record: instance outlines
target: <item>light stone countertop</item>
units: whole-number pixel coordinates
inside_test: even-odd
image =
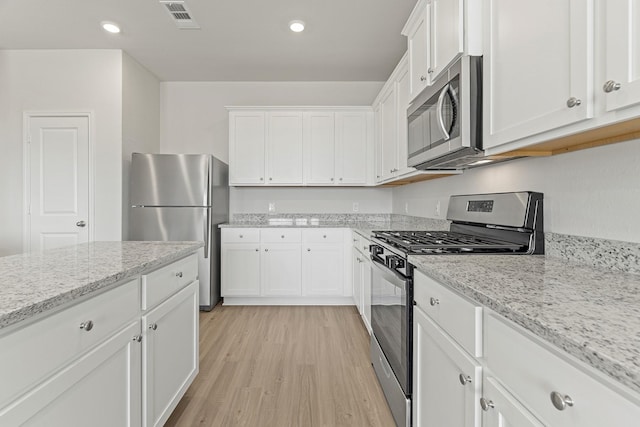
[[[502,315],[547,341],[634,390],[640,393],[640,275],[613,271],[570,263],[562,259],[543,256],[495,255],[465,255],[461,256],[410,256],[409,260],[418,270]]]
[[[91,242],[91,243],[49,250],[38,253],[0,257],[0,330],[11,325],[62,305],[123,280],[186,256],[203,246],[203,242]]]

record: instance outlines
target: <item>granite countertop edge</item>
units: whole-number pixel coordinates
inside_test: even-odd
[[[201,242],[175,242],[186,246],[180,248],[176,248],[173,252],[135,265],[112,274],[108,274],[97,278],[92,278],[86,283],[79,286],[62,292],[41,300],[28,303],[17,309],[0,315],[0,333],[4,329],[31,318],[53,310],[90,294],[101,290],[121,281],[134,277],[143,272],[155,269],[173,261],[180,259],[194,252],[205,244]]]
[[[546,324],[534,315],[528,314],[514,306],[523,302],[511,303],[506,290],[503,296],[481,291],[480,286],[475,286],[471,278],[468,283],[441,270],[436,266],[431,268],[428,264],[419,262],[419,257],[410,255],[409,262],[413,263],[418,270],[438,282],[452,289],[522,327],[543,341],[565,352],[604,374],[609,380],[623,384],[636,393],[640,393],[640,368],[637,364],[636,355],[626,355],[625,360],[621,360],[595,347],[593,343],[600,338],[595,331],[590,335],[584,333],[582,341],[571,337],[558,325]],[[551,263],[562,263],[565,269],[565,275],[570,276],[585,271],[594,271],[592,267],[569,263],[558,258],[553,258],[543,255],[535,255],[531,256],[523,255],[533,262],[542,264]],[[601,270],[602,274],[631,277],[637,276],[637,280],[640,284],[640,276]],[[500,274],[496,272],[496,282],[501,280]],[[473,268],[473,262],[465,268]],[[492,278],[485,276],[489,283]],[[612,297],[610,304],[616,303]],[[518,257],[511,258],[517,262]],[[640,335],[640,331],[635,332]]]

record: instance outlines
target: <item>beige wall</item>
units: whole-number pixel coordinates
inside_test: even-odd
[[[119,240],[122,232],[121,216],[122,162],[122,53],[118,50],[0,50],[0,143],[3,151],[0,157],[0,249],[0,256],[22,252],[23,202],[23,112],[88,112],[92,113],[91,136],[96,160],[95,165],[95,240]]]
[[[382,86],[383,82],[162,82],[161,87],[161,153],[209,153],[228,163],[228,113],[225,106],[251,105],[256,106],[309,105],[319,106],[336,105],[371,105]],[[230,209],[232,213],[245,213],[268,212],[268,202],[275,202],[277,212],[292,213],[313,213],[352,212],[353,202],[359,203],[359,211],[365,213],[391,213],[391,191],[387,189],[361,189],[340,188],[336,189],[300,188],[235,188],[231,191]]]
[[[157,77],[142,66],[125,53],[123,54],[122,83],[122,174],[123,178],[122,185],[122,238],[126,240],[128,236],[129,188],[129,179],[131,156],[132,152],[158,153],[160,149],[160,82]]]
[[[622,143],[544,158],[521,159],[491,166],[487,166],[467,171],[461,176],[451,177],[399,187],[393,190],[393,213],[405,213],[406,206],[410,215],[437,218],[445,218],[449,195],[458,194],[530,190],[543,192],[545,196],[545,231],[633,242],[640,242],[640,222],[637,217],[640,210],[640,139]],[[441,205],[441,215],[437,216],[434,211],[439,201]]]

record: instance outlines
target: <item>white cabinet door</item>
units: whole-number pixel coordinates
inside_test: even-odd
[[[480,427],[481,416],[479,403],[482,377],[480,364],[468,355],[417,306],[414,309],[414,357],[413,364],[414,378],[413,415],[414,424],[420,426],[475,427]]]
[[[416,20],[408,30],[407,34],[408,40],[408,51],[410,75],[410,95],[409,99],[412,100],[429,84],[428,72],[430,59],[429,56],[430,36],[429,31],[429,12],[430,5],[425,4],[421,9]]]
[[[605,81],[597,83],[596,90],[605,90],[606,110],[611,111],[640,103],[640,0],[607,0],[605,4],[606,10],[606,21],[605,36],[606,66]],[[605,88],[606,81],[610,81],[609,87]]]
[[[464,0],[431,0],[430,5],[431,46],[430,47],[431,51],[429,67],[430,83],[438,78],[458,56],[462,54],[464,47],[464,29],[463,14]]]
[[[373,114],[374,120],[374,138],[375,168],[374,166],[375,181],[376,183],[383,180],[382,167],[382,130],[381,107],[381,103],[379,102],[374,105],[374,110]]]
[[[354,302],[357,308],[359,313],[362,315],[364,307],[363,306],[362,271],[361,266],[362,262],[362,258],[358,251],[353,250],[352,259],[352,274],[353,294]]]
[[[335,118],[336,132],[335,136],[336,146],[336,183],[344,185],[363,185],[367,183],[368,157],[367,152],[370,138],[367,112],[355,111],[335,112]]]
[[[261,255],[262,296],[301,296],[301,246],[299,243],[295,244],[288,244],[263,244]]]
[[[260,296],[260,247],[259,243],[248,244],[238,243],[225,243],[222,245],[221,258],[221,290],[222,296]]]
[[[15,403],[0,410],[0,426],[89,426],[102,427],[125,426],[139,426],[142,418],[141,411],[141,344],[132,338],[140,333],[140,321],[136,320],[104,342],[25,395]]]
[[[143,406],[145,410],[143,416],[143,426],[162,426],[176,406],[197,374],[199,365],[198,344],[198,280],[194,282],[143,316]]]
[[[409,70],[406,58],[403,65],[401,65],[396,79],[397,103],[397,158],[396,167],[398,170],[398,176],[416,170],[407,166],[408,147],[408,130],[407,109],[409,105]]]
[[[335,166],[336,158],[335,135],[335,121],[333,112],[320,111],[316,112],[303,112],[304,145],[304,155],[305,159],[304,164],[305,184],[313,184],[330,185],[335,183]]]
[[[485,11],[484,81],[484,148],[490,148],[525,137],[581,121],[593,116],[591,76],[593,68],[593,55],[594,31],[592,2],[580,0],[545,0],[537,1],[487,0]]]
[[[312,243],[303,245],[302,264],[303,290],[303,295],[336,296],[342,296],[344,285],[344,256],[342,244],[318,244]]]
[[[229,150],[230,174],[229,178],[230,184],[265,184],[265,138],[266,132],[265,113],[253,111],[231,111],[229,115]]]
[[[482,413],[482,427],[543,427],[543,425],[531,414],[512,396],[491,377],[486,377],[483,383],[484,388],[482,396],[487,409]]]
[[[387,92],[381,97],[380,106],[381,132],[381,156],[380,160],[381,164],[381,179],[383,180],[395,176],[397,169],[397,159],[398,135],[397,131],[398,113],[395,82],[388,86]]]
[[[268,184],[302,184],[303,180],[303,121],[302,112],[290,111],[274,111],[268,113],[267,160],[267,166]]]
[[[371,333],[371,302],[372,294],[371,289],[372,283],[371,276],[372,270],[372,266],[371,262],[367,257],[363,257],[363,261],[361,264],[362,297],[363,304],[363,309],[362,316],[368,331]]]

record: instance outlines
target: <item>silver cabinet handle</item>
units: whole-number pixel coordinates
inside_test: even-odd
[[[439,304],[439,300],[433,297],[431,297],[430,300],[430,305],[433,306],[437,305]]]
[[[463,386],[473,382],[471,376],[468,376],[462,373],[460,374],[459,375],[459,380],[460,382]]]
[[[157,323],[153,323],[149,325],[149,329],[153,330],[153,331],[157,330],[158,326]]]
[[[176,272],[175,275],[176,277],[181,278],[183,277],[183,273],[180,271],[181,272]]]
[[[84,227],[86,226],[86,222],[82,220],[77,222],[76,221],[76,226],[80,227]]]
[[[421,76],[420,79],[420,81],[424,82],[425,81],[428,79],[424,76]]]
[[[332,183],[334,180],[333,176],[330,180]]]
[[[365,250],[369,250],[369,247],[366,245],[364,245],[363,248]]]
[[[357,242],[357,239],[353,238],[355,239],[352,239],[354,243]]]
[[[343,181],[343,178],[341,177],[340,176],[339,181]]]
[[[260,249],[256,248],[255,251],[258,252],[259,250]]]
[[[307,248],[307,251],[309,252],[312,250],[309,248]]]
[[[140,335],[136,335],[133,337],[133,341],[138,342],[138,343],[142,341],[142,336]]]
[[[284,240],[285,236],[286,235],[281,235],[281,239],[282,237]]]
[[[553,390],[550,395],[551,400],[554,407],[560,411],[564,410],[568,407],[574,406],[574,403],[570,396],[562,394]]]
[[[274,179],[271,177],[269,177],[269,181],[272,181]]]
[[[93,329],[94,323],[90,320],[83,322],[80,325],[80,329],[82,329],[88,332],[89,331]]]
[[[260,181],[264,181],[264,178],[262,177],[260,177]]]
[[[577,98],[573,97],[572,97],[568,99],[566,105],[570,108],[581,105],[581,100]]]
[[[241,235],[240,233],[239,238],[241,238],[242,240],[243,236],[242,233]]]
[[[265,252],[268,252],[268,249],[265,249]]]
[[[480,403],[482,410],[487,411],[490,409],[495,407],[494,403],[490,400],[487,399],[483,397],[481,398],[480,399]]]
[[[621,88],[621,84],[612,80],[608,80],[603,86],[603,88],[604,92],[608,93],[619,90]]]
[[[324,237],[326,240],[327,236],[328,235],[323,235],[323,239]]]

